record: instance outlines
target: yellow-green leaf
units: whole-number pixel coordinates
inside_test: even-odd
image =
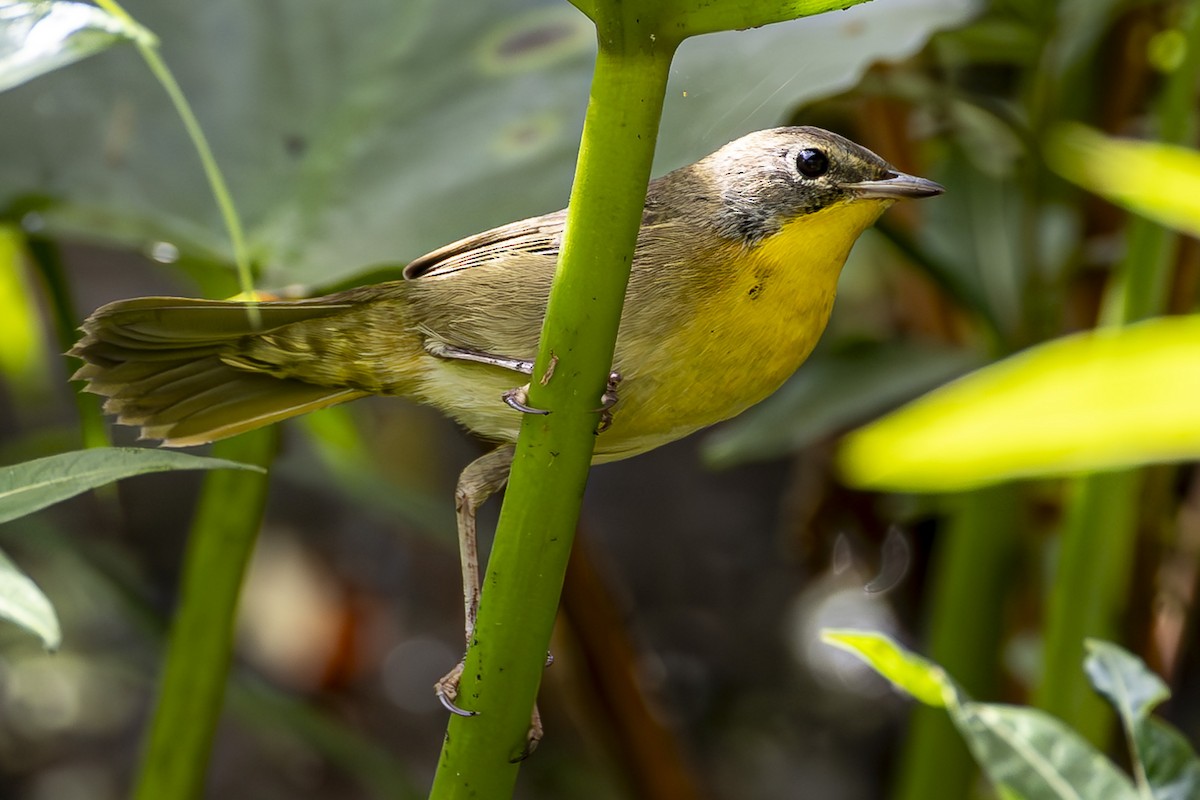
[[[1062,125],[1051,138],[1046,153],[1049,164],[1064,177],[1121,206],[1165,225],[1200,237],[1200,152],[1179,147],[1149,142],[1107,137],[1081,124]]]
[[[1200,457],[1200,319],[1200,315],[1157,319],[1122,328],[1105,329],[1051,341],[982,369],[925,396],[848,436],[838,456],[845,479],[855,486],[913,491],[960,490],[1027,476],[1068,474]]]
[[[939,666],[902,648],[889,638],[881,634],[865,631],[827,629],[822,632],[822,641],[856,655],[895,685],[925,704],[936,707],[945,707],[953,702],[947,700],[947,692],[952,699],[957,693],[954,685]]]

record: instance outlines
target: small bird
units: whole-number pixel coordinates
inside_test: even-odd
[[[530,375],[564,228],[565,210],[481,232],[420,257],[404,267],[401,279],[311,299],[253,302],[150,297],[116,301],[97,310],[82,323],[83,337],[69,353],[85,361],[72,379],[86,381],[86,390],[106,397],[103,410],[166,446],[198,445],[370,394],[403,396],[438,408],[478,435],[500,445],[465,468],[456,491],[467,639],[471,638],[479,595],[475,516],[480,503],[506,483],[524,405],[516,386]],[[649,184],[615,351],[610,388],[620,394],[596,438],[594,463],[631,457],[738,414],[773,393],[808,357],[830,317],[840,271],[855,241],[895,200],[940,195],[940,184],[899,172],[874,153],[832,132],[810,127],[784,127],[751,133]],[[439,696],[454,711],[457,670],[438,683]],[[597,405],[612,405],[611,390]]]

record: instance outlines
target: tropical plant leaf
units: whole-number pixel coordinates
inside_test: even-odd
[[[13,2],[0,5],[0,91],[12,88],[39,76],[88,57],[122,41],[129,40],[153,41],[152,34],[91,4],[57,0],[44,2]]]
[[[945,707],[976,759],[1003,797],[1027,800],[1140,800],[1130,780],[1097,750],[1056,719],[1038,710],[972,702],[937,665],[909,652],[881,634],[855,631],[824,631],[823,640],[857,655],[891,681],[926,704]]]
[[[237,469],[264,472],[261,467],[173,451],[138,448],[97,448],[59,454],[5,467],[0,467],[0,523],[26,515],[90,489],[127,477],[154,472],[195,469]]]
[[[1082,472],[1193,458],[1200,454],[1200,405],[1192,401],[1200,391],[1200,372],[1189,367],[1200,359],[1200,315],[1157,319],[1121,328],[1104,329],[1050,341],[968,375],[847,436],[838,458],[846,480],[857,486],[912,491],[961,490],[1020,477]]]
[[[1192,800],[1200,796],[1200,762],[1193,747],[1179,731],[1167,723],[1154,717],[1148,717],[1138,725],[1135,736],[1135,751],[1144,771],[1155,800]]]
[[[1091,639],[1085,643],[1087,651],[1084,668],[1092,686],[1114,706],[1130,734],[1138,722],[1146,718],[1154,708],[1169,697],[1169,689],[1160,677],[1148,669],[1142,661],[1124,649],[1112,643]]]
[[[1188,800],[1200,795],[1200,764],[1192,747],[1183,736],[1170,725],[1149,716],[1154,708],[1169,698],[1169,690],[1165,682],[1134,655],[1114,644],[1090,639],[1086,644],[1088,654],[1085,660],[1085,670],[1094,688],[1116,708],[1131,747],[1131,756],[1139,784],[1145,786],[1156,800]]]
[[[561,0],[510,0],[465,4],[442,0],[364,0],[350,5],[301,0],[280,4],[130,0],[126,8],[161,38],[163,55],[193,103],[245,221],[252,253],[265,269],[264,284],[329,283],[374,264],[402,262],[463,235],[566,205],[590,78],[595,36],[590,21]],[[65,70],[0,96],[0,149],[15,156],[0,163],[0,208],[39,208],[40,220],[51,233],[88,235],[140,247],[160,241],[174,243],[184,255],[229,257],[225,231],[175,111],[136,53],[119,49],[94,60],[87,70]],[[872,62],[915,53],[935,30],[961,24],[980,7],[978,0],[891,0],[761,29],[697,37],[684,43],[676,60],[658,147],[658,172],[687,163],[750,129],[779,124],[796,104],[850,87]]]
[[[947,693],[954,695],[958,690],[942,669],[935,664],[902,648],[886,635],[865,631],[827,629],[822,632],[822,640],[831,645],[856,655],[895,685],[925,704],[935,707],[947,707]]]
[[[1025,800],[1140,800],[1132,782],[1111,762],[1076,733],[1055,718],[1035,709],[967,702],[958,709],[951,709],[951,715],[979,764],[994,784],[1007,787]]]
[[[0,618],[7,619],[39,637],[47,649],[56,650],[61,642],[61,631],[55,610],[49,600],[31,579],[14,564],[4,553],[0,551]]]
[[[1108,137],[1083,125],[1072,124],[1061,127],[1051,139],[1047,154],[1049,164],[1066,178],[1136,213],[1194,236],[1200,236],[1200,152],[1166,144]],[[1113,164],[1121,164],[1121,169],[1113,169]]]

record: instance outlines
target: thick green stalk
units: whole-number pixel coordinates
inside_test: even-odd
[[[1022,542],[1013,532],[1022,529],[1020,490],[1011,483],[947,498],[947,523],[938,540],[932,566],[933,585],[925,604],[931,614],[925,649],[929,657],[947,671],[969,693],[981,699],[994,699],[998,690],[999,653],[1004,613],[1003,604],[996,602],[1010,584]],[[900,764],[895,794],[896,800],[924,800],[937,797],[967,798],[977,770],[961,736],[943,710],[920,706],[914,708]]]
[[[631,3],[608,0],[574,0],[597,26],[599,49],[559,263],[548,304],[528,401],[553,412],[524,418],[487,573],[474,636],[470,643],[457,702],[478,716],[451,718],[431,798],[503,798],[511,795],[541,674],[592,454],[600,400],[607,379],[649,176],[670,63],[676,47],[685,36],[735,27],[747,27],[856,4],[862,0],[742,0],[732,3],[690,0]]]
[[[1069,494],[1057,570],[1048,604],[1042,681],[1035,695],[1035,705],[1064,719],[1094,743],[1107,744],[1113,724],[1112,711],[1093,694],[1081,670],[1084,638],[1119,639],[1130,584],[1139,519],[1137,514],[1144,475],[1138,470],[1082,476],[1073,483]],[[1177,235],[1142,218],[1133,218],[1127,229],[1127,250],[1106,296],[1102,324],[1119,326],[1164,312],[1176,253]],[[1188,54],[1167,81],[1154,111],[1159,141],[1192,145],[1200,48],[1188,47]],[[1185,41],[1195,41],[1200,34],[1200,13],[1192,6],[1185,17]]]
[[[207,474],[190,534],[184,564],[178,609],[170,627],[162,683],[133,796],[137,800],[195,800],[201,796],[216,725],[220,716],[232,651],[237,604],[244,573],[257,537],[267,493],[267,474],[219,470]],[[273,428],[249,433],[214,445],[213,455],[245,463],[269,466],[276,448],[277,434]]]
[[[600,401],[607,378],[649,176],[669,66],[676,45],[631,19],[598,21],[600,44],[558,271],[550,298],[529,398],[531,405],[552,410],[548,416],[526,415],[487,571],[474,640],[470,644],[458,702],[479,716],[451,718],[431,798],[504,798],[512,793],[549,642],[593,448]]]

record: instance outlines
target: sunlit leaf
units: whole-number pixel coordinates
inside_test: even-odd
[[[15,565],[4,553],[0,551],[0,617],[10,621],[38,636],[46,648],[52,650],[57,649],[61,642],[61,633],[57,616],[51,603],[32,580]]]
[[[262,472],[260,467],[173,451],[137,448],[97,448],[60,454],[0,468],[0,523],[23,516],[96,487],[134,475],[173,470],[208,469],[238,469]]]
[[[277,5],[218,0],[200,3],[129,0],[128,11],[162,38],[161,51],[193,103],[247,226],[250,247],[266,270],[262,285],[329,283],[375,264],[402,262],[463,235],[566,205],[591,74],[596,32],[584,15],[561,0],[499,0],[489,3],[371,0],[342,4],[300,0]],[[228,256],[228,240],[191,148],[168,100],[132,49],[117,49],[89,63],[88,70],[65,70],[0,96],[0,149],[14,156],[0,162],[0,208],[51,199],[37,220],[53,233],[85,234],[149,249],[153,242],[170,242],[185,255]],[[657,172],[690,162],[749,130],[781,124],[794,105],[848,88],[877,60],[900,59],[918,50],[935,30],[959,25],[979,9],[979,0],[890,0],[760,29],[697,37],[684,43],[673,66],[658,148]]]
[[[982,359],[970,351],[928,347],[906,342],[881,343],[861,342],[821,354],[805,365],[786,385],[765,401],[707,438],[704,448],[705,459],[713,466],[726,467],[745,462],[779,457],[837,433],[908,400],[978,365]]]
[[[83,59],[126,39],[153,40],[149,33],[90,4],[57,0],[53,2],[14,2],[0,4],[0,91],[17,86],[38,76]]]
[[[15,227],[0,224],[0,375],[13,387],[19,399],[27,395],[38,396],[39,390],[49,385],[49,374],[47,368],[47,349],[38,310],[38,300],[26,275],[22,256],[21,235]]]
[[[947,694],[953,695],[957,690],[941,668],[929,661],[902,648],[887,636],[865,631],[826,629],[821,635],[824,642],[856,655],[895,685],[925,704],[936,707],[945,707]]]
[[[1163,224],[1200,237],[1200,152],[1175,146],[1135,140],[1111,138],[1081,125],[1073,124],[1061,127],[1052,138],[1047,149],[1047,158],[1052,167],[1070,180],[1126,208]]]
[[[1054,340],[987,367],[931,393],[848,436],[838,457],[846,479],[856,486],[913,491],[960,490],[1025,476],[1073,473],[1192,458],[1200,454],[1200,369],[1200,316],[1155,319],[1123,328],[1101,330]]]
[[[1007,787],[1026,800],[1140,800],[1132,782],[1111,762],[1076,733],[1050,715],[1033,709],[968,702],[951,715],[980,766],[993,783]]]
[[[908,651],[881,634],[856,631],[824,631],[823,640],[857,655],[891,681],[925,703],[945,708],[987,776],[1000,789],[1002,796],[1036,800],[1139,800],[1129,779],[1087,742],[1053,717],[1036,710],[974,702],[965,697],[940,667]]]

